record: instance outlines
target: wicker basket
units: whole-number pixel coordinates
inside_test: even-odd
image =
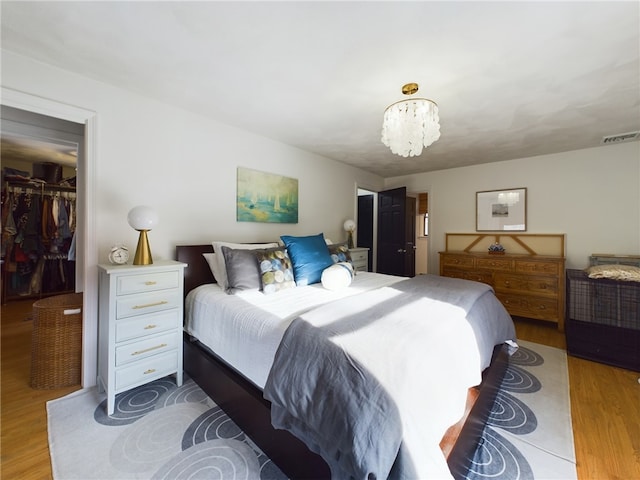
[[[82,315],[83,297],[81,293],[73,293],[51,297],[37,301],[33,305],[32,360],[30,386],[35,389],[50,389],[81,384],[82,334]]]

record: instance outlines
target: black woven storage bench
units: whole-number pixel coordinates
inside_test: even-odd
[[[640,371],[640,282],[590,278],[585,271],[567,269],[566,274],[567,278],[566,291],[567,313],[566,330],[567,350],[570,355],[600,362],[623,368]]]

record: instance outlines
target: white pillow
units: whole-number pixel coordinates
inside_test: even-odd
[[[351,284],[354,274],[353,266],[348,262],[339,262],[323,270],[321,277],[321,282],[324,288],[330,290],[335,290],[348,287]]]
[[[214,253],[203,253],[202,255],[206,260],[217,283],[219,278],[221,278],[221,273],[219,269],[217,255]]]
[[[225,246],[232,249],[263,249],[276,247],[278,246],[277,242],[258,244],[237,243],[214,241],[212,243],[214,250],[217,254],[215,258],[217,264],[217,268],[213,270],[214,276],[218,284],[225,290],[229,287],[226,269],[225,259],[220,247]]]

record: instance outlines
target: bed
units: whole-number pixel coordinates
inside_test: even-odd
[[[214,332],[210,335],[193,327],[194,318],[185,318],[184,359],[185,370],[290,478],[330,478],[331,467],[335,469],[335,462],[328,462],[308,448],[307,443],[316,451],[319,447],[304,436],[304,432],[291,428],[299,436],[305,438],[306,443],[287,430],[272,427],[272,410],[283,412],[279,397],[275,405],[264,398],[267,392],[272,399],[278,397],[277,375],[271,372],[270,362],[281,362],[288,357],[280,351],[280,338],[294,330],[289,325],[304,326],[307,322],[301,319],[312,312],[352,305],[355,297],[368,301],[381,295],[377,292],[408,288],[413,284],[403,279],[375,274],[359,274],[351,287],[363,287],[353,298],[340,290],[330,308],[322,296],[322,288],[317,286],[312,296],[316,297],[317,309],[301,311],[295,305],[281,312],[275,307],[282,320],[269,343],[276,343],[263,352],[259,343],[248,348],[250,358],[244,362],[233,355],[250,335],[225,340],[217,345],[212,341],[220,332]],[[463,417],[457,424],[451,426],[442,437],[440,447],[446,458],[447,466],[454,478],[462,478],[466,475],[469,464],[508,362],[509,347],[501,341],[490,349],[489,356],[482,361],[484,368],[481,386],[469,388],[465,394],[466,406]],[[215,286],[215,280],[203,253],[213,253],[212,244],[202,245],[177,246],[176,259],[189,265],[185,270],[185,295],[194,292],[187,296],[185,307],[188,316],[197,316],[197,310],[208,309],[206,305],[251,302],[251,293],[244,298],[225,294]],[[513,340],[513,324],[507,314],[498,329],[503,331],[504,340]],[[264,333],[261,327],[256,327],[258,317],[253,318],[255,311],[248,307],[252,313],[246,321],[253,329]],[[209,311],[204,314],[218,316],[225,313]],[[290,379],[280,378],[280,388]],[[222,312],[234,306],[222,306]],[[265,317],[273,316],[273,312],[266,312]],[[274,371],[290,371],[288,367]],[[276,360],[264,360],[271,355]],[[374,285],[381,279],[382,286]],[[299,288],[310,290],[313,286]]]

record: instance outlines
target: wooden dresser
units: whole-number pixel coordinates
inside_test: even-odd
[[[489,284],[494,288],[497,298],[502,302],[511,315],[556,322],[560,331],[564,331],[564,309],[565,305],[564,270],[565,258],[560,256],[546,256],[522,254],[509,254],[497,255],[480,252],[447,251],[440,253],[440,275],[477,281]]]

